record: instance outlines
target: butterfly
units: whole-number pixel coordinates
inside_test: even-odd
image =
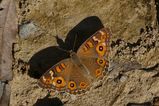
[[[83,93],[89,90],[93,83],[104,77],[105,73],[106,73],[105,69],[108,69],[109,63],[108,58],[110,50],[110,46],[109,44],[111,35],[110,29],[106,28],[103,28],[101,29],[95,33],[84,42],[79,48],[76,54],[74,51],[70,51],[70,58],[64,59],[56,64],[52,67],[45,73],[40,77],[38,84],[40,87],[45,88],[51,90],[62,92],[68,92],[71,94],[78,94]]]

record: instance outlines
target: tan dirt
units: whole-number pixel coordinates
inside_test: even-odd
[[[159,71],[159,34],[158,32],[156,8],[154,0],[82,0],[16,0],[19,24],[19,31],[23,32],[17,37],[17,41],[14,45],[14,61],[13,68],[14,76],[13,81],[10,82],[12,91],[10,105],[13,106],[44,106],[62,105],[71,106],[125,106],[129,103],[141,103],[151,101],[155,96],[159,96],[159,78],[157,74]],[[64,94],[54,97],[46,98],[47,90],[40,88],[37,84],[38,79],[42,74],[45,71],[50,67],[62,59],[66,57],[63,52],[59,52],[55,46],[59,45],[54,36],[59,35],[62,39],[69,38],[68,35],[74,31],[86,31],[90,30],[92,35],[91,28],[95,28],[99,29],[102,25],[111,29],[112,33],[111,41],[110,63],[111,72],[107,72],[107,73],[101,84],[97,84],[89,91],[82,95],[78,96]],[[88,20],[91,19],[97,21],[98,24],[94,23],[89,23],[90,25],[83,24],[81,30],[77,30],[84,19]],[[23,25],[31,25],[28,27]],[[84,32],[80,32],[79,34],[85,33]],[[84,37],[87,35],[80,35]],[[145,27],[150,26],[152,27]]]

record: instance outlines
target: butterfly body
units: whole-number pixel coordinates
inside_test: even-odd
[[[105,69],[107,69],[109,64],[108,60],[109,48],[109,41],[111,34],[109,29],[104,28],[98,31],[84,42],[80,47],[76,53],[72,51],[70,51],[70,58],[65,59],[61,61],[52,67],[45,73],[42,76],[39,81],[39,85],[44,88],[65,92],[65,91],[70,93],[72,94],[76,94],[81,93],[86,91],[91,87],[92,83],[101,78],[103,78],[103,77],[105,73]]]
[[[83,73],[86,73],[84,75],[90,76],[90,72],[89,71],[85,66],[86,65],[83,65],[81,61],[75,52],[71,52],[70,55],[72,62],[73,63],[76,65],[78,66],[76,67],[79,67]]]

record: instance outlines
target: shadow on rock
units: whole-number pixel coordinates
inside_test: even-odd
[[[82,43],[97,31],[102,28],[104,27],[102,23],[99,18],[95,16],[90,16],[92,17],[88,17],[83,20],[72,29],[69,32],[66,37],[65,41],[57,37],[56,38],[57,42],[59,45],[58,47],[56,46],[49,47],[44,49],[33,55],[29,62],[30,68],[28,74],[30,76],[34,78],[40,78],[41,75],[58,62],[64,59],[69,57],[69,55],[68,53],[63,51],[60,49],[58,48],[62,48],[62,49],[67,51],[72,50],[76,52]]]
[[[37,102],[32,106],[63,106],[63,104],[60,99],[56,98],[50,98],[46,97],[42,99],[38,99]]]
[[[156,7],[157,13],[157,20],[159,24],[159,1],[157,0],[155,0]]]
[[[147,102],[143,103],[128,103],[127,106],[154,106],[150,103],[152,102]]]
[[[67,45],[66,48],[63,48],[67,50],[72,50],[74,45],[75,45],[74,49],[75,53],[77,50],[84,41],[86,41],[86,39],[87,39],[97,31],[102,28],[104,27],[102,23],[98,17],[94,16],[86,18],[83,20],[78,24],[71,30],[69,32],[67,35],[67,36],[65,40],[65,45]]]
[[[42,50],[35,54],[34,55],[30,60],[29,62],[30,68],[28,72],[29,76],[35,78],[39,78],[42,74],[46,72],[46,70],[47,70],[55,64],[61,60],[69,57],[69,54],[58,49],[59,48],[55,46],[51,46],[51,47],[46,48]]]

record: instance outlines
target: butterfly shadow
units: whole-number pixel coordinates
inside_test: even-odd
[[[142,103],[128,103],[127,106],[154,106],[150,103],[152,102],[146,102]]]
[[[58,62],[64,59],[69,57],[69,54],[63,51],[64,50],[68,51],[70,50],[74,50],[72,51],[77,52],[78,49],[82,43],[97,31],[102,28],[104,27],[100,19],[96,16],[91,16],[84,19],[72,29],[69,32],[66,37],[65,41],[64,41],[57,36],[56,35],[56,40],[59,45],[60,46],[52,46],[44,49],[33,55],[31,59],[29,61],[30,68],[28,71],[28,75],[31,77],[38,79],[39,79],[41,75]],[[62,49],[59,49],[60,48]]]
[[[157,20],[159,24],[159,1],[157,0],[155,0],[156,7],[157,13]]]
[[[55,98],[48,98],[47,96],[42,99],[38,99],[34,105],[32,106],[63,106],[63,105],[62,101],[58,98],[57,97]]]

